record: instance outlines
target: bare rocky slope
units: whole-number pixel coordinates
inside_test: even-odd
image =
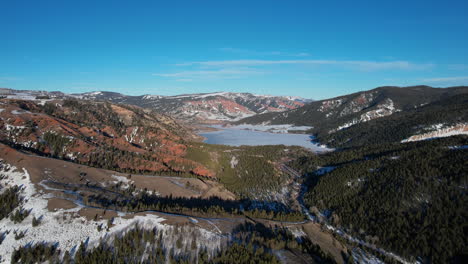
[[[182,120],[190,121],[200,123],[209,123],[223,121],[233,121],[258,114],[262,113],[281,112],[300,107],[312,100],[289,96],[279,96],[257,95],[249,93],[240,93],[222,92],[198,94],[188,94],[172,96],[149,95],[133,96],[126,95],[119,93],[102,91],[77,94],[67,94],[60,92],[32,91],[22,91],[3,88],[0,88],[0,96],[13,99],[24,99],[28,100],[53,98],[57,99],[72,98],[96,101],[108,101],[114,103],[128,104],[155,110],[159,113],[165,113]]]

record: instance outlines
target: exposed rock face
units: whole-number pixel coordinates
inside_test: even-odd
[[[2,99],[0,103],[0,140],[7,144],[32,150],[41,154],[95,166],[123,171],[189,173],[209,177],[215,177],[213,173],[200,164],[185,158],[187,147],[186,140],[198,137],[169,117],[136,107],[87,101],[69,100],[52,100],[43,104],[33,101]]]

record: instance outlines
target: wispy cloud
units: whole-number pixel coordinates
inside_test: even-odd
[[[240,78],[253,75],[263,74],[264,72],[247,68],[221,68],[223,69],[209,70],[192,70],[182,71],[170,73],[155,73],[151,75],[156,76],[170,78],[177,78],[176,81],[185,81],[187,82],[192,81],[195,79],[231,79]]]
[[[464,81],[468,82],[468,76],[460,76],[456,77],[446,77],[430,78],[424,79],[421,81],[426,82],[453,82]]]
[[[325,65],[349,67],[354,69],[365,70],[386,70],[390,69],[409,70],[422,70],[432,68],[434,64],[419,64],[406,61],[390,61],[386,62],[370,61],[355,61],[347,60],[349,61],[329,60],[252,60],[233,60],[211,61],[199,61],[176,64],[178,66],[202,66],[225,67],[237,66],[238,67],[270,65],[289,65],[293,64],[312,65]]]
[[[289,52],[273,51],[257,51],[245,49],[233,48],[229,47],[219,48],[220,51],[239,54],[246,55],[265,56],[270,55],[275,56],[284,56],[299,57],[303,57],[310,56],[310,54],[306,52],[301,52],[293,53]]]
[[[3,81],[1,82],[6,81],[4,82],[9,81],[17,81],[22,79],[20,78],[14,77],[4,76],[0,76],[0,81]]]
[[[448,67],[448,69],[453,70],[460,71],[464,71],[468,70],[468,65],[466,64],[449,64]]]

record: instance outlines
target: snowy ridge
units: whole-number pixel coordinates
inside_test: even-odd
[[[335,129],[330,131],[330,133],[332,133],[352,126],[359,123],[371,121],[371,120],[391,115],[396,112],[399,112],[400,110],[395,108],[394,105],[393,101],[389,98],[387,98],[383,103],[378,105],[377,109],[371,110],[360,115],[360,116],[361,117],[352,119],[351,121],[340,126]]]
[[[423,134],[414,135],[408,138],[401,141],[401,143],[411,142],[416,141],[431,139],[435,138],[448,137],[456,135],[468,135],[468,124],[466,123],[460,123],[462,124],[458,124],[451,126],[445,127],[445,125],[443,124],[437,124],[425,129],[426,130],[433,130],[432,132],[422,133]]]

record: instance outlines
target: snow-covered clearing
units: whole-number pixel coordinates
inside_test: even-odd
[[[121,187],[125,189],[129,188],[130,184],[133,184],[133,181],[129,180],[127,177],[123,176],[115,175],[110,176],[117,181],[112,182],[116,184],[120,182],[124,184]]]

